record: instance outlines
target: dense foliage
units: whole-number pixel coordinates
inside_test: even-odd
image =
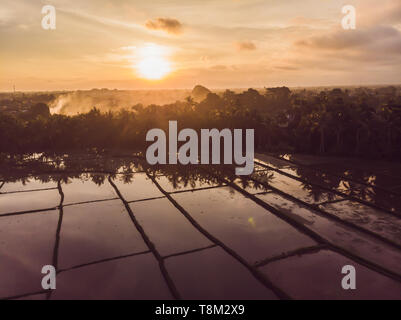
[[[161,128],[168,132],[168,120],[177,120],[180,128],[192,128],[196,130],[203,128],[255,128],[255,146],[258,150],[352,155],[401,159],[401,98],[392,87],[381,91],[363,88],[351,91],[338,89],[322,91],[301,90],[292,93],[287,87],[266,89],[264,93],[251,89],[241,93],[236,93],[228,90],[221,94],[209,93],[204,100],[196,102],[191,98],[164,106],[152,105],[145,107],[136,104],[129,110],[102,113],[96,107],[88,113],[71,116],[49,114],[40,106],[37,113],[27,116],[17,114],[13,115],[0,113],[0,152],[20,153],[46,151],[82,150],[90,148],[102,149],[119,148],[138,150],[146,147],[145,137],[148,130],[154,128]]]

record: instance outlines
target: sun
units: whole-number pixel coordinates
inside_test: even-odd
[[[152,80],[157,80],[161,79],[171,72],[171,67],[169,62],[165,59],[161,57],[149,57],[139,61],[136,67],[140,77]]]
[[[138,58],[136,63],[135,68],[139,77],[144,78],[150,80],[159,80],[163,78],[167,75],[172,71],[171,65],[167,57],[167,51],[165,48],[152,43],[143,47],[138,50]]]

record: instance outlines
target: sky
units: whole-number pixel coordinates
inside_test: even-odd
[[[198,84],[211,88],[238,88],[284,86],[315,86],[397,84],[401,82],[401,0],[153,0],[149,1],[139,0],[0,0],[0,91],[11,91],[14,84],[17,90],[24,91],[30,90],[41,91],[102,88],[119,89],[158,89],[191,88]],[[41,11],[44,5],[53,5],[56,9],[56,30],[43,30],[41,23],[44,16]],[[344,16],[342,9],[344,5],[353,5],[356,9],[356,30],[344,30],[340,24]]]

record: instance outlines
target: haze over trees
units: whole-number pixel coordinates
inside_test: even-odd
[[[96,106],[88,112],[70,116],[59,114],[50,115],[43,104],[36,104],[32,110],[33,114],[0,112],[0,152],[17,153],[48,151],[68,151],[95,148],[99,150],[117,148],[141,150],[146,147],[145,137],[148,130],[155,128],[160,128],[168,132],[168,120],[178,120],[179,129],[190,128],[197,130],[204,128],[255,129],[255,149],[271,152],[295,152],[319,154],[362,156],[367,157],[382,157],[401,160],[401,89],[397,87],[339,89],[303,89],[291,90],[286,87],[259,90],[251,89],[240,92],[229,90],[216,93],[202,87],[193,91],[205,95],[204,99],[192,95],[180,101],[163,105],[151,104],[147,106],[133,103],[132,107],[112,112],[101,112]]]

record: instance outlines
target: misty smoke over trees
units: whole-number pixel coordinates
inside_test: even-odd
[[[68,115],[75,115],[79,113],[84,113],[88,112],[95,107],[103,112],[110,111],[114,111],[131,108],[135,104],[141,104],[145,106],[152,104],[161,104],[172,103],[186,98],[191,93],[190,90],[160,90],[156,91],[150,90],[136,90],[128,91],[101,89],[94,89],[89,91],[78,91],[62,93],[56,96],[57,97],[48,103],[52,113]]]
[[[194,98],[190,91],[183,100],[161,105],[157,104],[146,105],[133,100],[127,108],[121,108],[116,101],[116,111],[104,111],[91,107],[90,111],[70,116],[63,114],[46,115],[44,110],[31,117],[21,114],[0,113],[0,152],[24,153],[28,152],[78,150],[94,148],[99,150],[117,148],[140,150],[145,147],[145,137],[148,130],[158,127],[168,132],[168,120],[178,120],[179,129],[190,128],[197,130],[205,128],[255,129],[255,147],[259,150],[271,152],[294,152],[392,158],[401,160],[401,88],[395,87],[337,89],[303,89],[291,90],[285,87],[259,90],[249,89],[240,93],[229,90],[218,92],[207,92],[199,87],[196,91],[206,95],[203,100]],[[153,95],[159,94],[156,90]]]

